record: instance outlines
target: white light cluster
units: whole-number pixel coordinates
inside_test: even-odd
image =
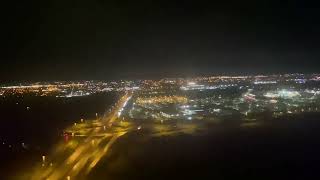
[[[299,92],[295,91],[285,90],[285,89],[278,92],[280,97],[287,98],[292,98],[297,96],[301,96]]]
[[[225,88],[237,86],[237,84],[232,84],[220,85],[210,86],[200,85],[192,84],[194,85],[189,85],[190,83],[187,85],[189,86],[183,86],[179,88],[182,90],[206,90],[221,89],[225,89]]]
[[[276,92],[268,92],[264,94],[265,97],[270,98],[279,98],[277,97],[286,98],[293,98],[299,96],[301,96],[299,92],[297,91],[290,90],[284,89],[281,90]]]
[[[255,85],[262,84],[275,84],[278,82],[276,81],[255,81],[254,83]]]

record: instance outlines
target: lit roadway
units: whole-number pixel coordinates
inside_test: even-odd
[[[115,106],[110,113],[106,114],[103,118],[89,123],[86,122],[76,123],[69,129],[72,135],[65,137],[65,141],[60,142],[55,148],[52,153],[44,157],[43,158],[43,162],[36,167],[31,177],[32,180],[46,179],[47,180],[76,179],[83,179],[96,165],[100,161],[102,157],[106,155],[111,146],[116,142],[118,138],[127,133],[129,129],[129,125],[119,126],[114,128],[112,124],[118,120],[118,114],[131,96],[133,93],[128,93],[123,96]]]
[[[132,95],[132,92],[128,92],[122,97],[109,113],[106,113],[102,118],[92,121],[83,121],[75,123],[72,127],[67,128],[68,135],[64,136],[64,139],[56,145],[51,153],[43,157],[43,161],[40,163],[25,176],[21,179],[26,179],[39,180],[61,180],[65,179],[69,180],[74,179],[85,179],[88,174],[108,152],[113,144],[122,136],[130,131],[141,130],[140,134],[146,137],[154,137],[175,135],[179,133],[190,134],[194,133],[200,127],[196,124],[192,123],[173,123],[154,122],[139,124],[139,122],[121,121],[119,117],[124,107]]]

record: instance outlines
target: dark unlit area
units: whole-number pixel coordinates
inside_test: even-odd
[[[251,178],[267,179],[274,178],[309,178],[319,177],[317,170],[318,164],[320,157],[317,152],[320,150],[320,142],[317,140],[320,135],[318,129],[320,125],[317,114],[306,114],[299,117],[288,117],[268,122],[261,126],[252,128],[244,128],[225,126],[211,127],[208,133],[195,135],[182,135],[157,138],[148,138],[141,134],[131,134],[124,137],[113,147],[110,154],[90,174],[89,179],[101,179],[101,177],[115,179],[151,179],[169,179],[186,178],[199,179],[220,178],[218,179]]]

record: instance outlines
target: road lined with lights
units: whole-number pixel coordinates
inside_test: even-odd
[[[81,179],[81,175],[87,175],[96,165],[102,157],[106,155],[111,146],[117,141],[117,139],[127,133],[128,129],[129,128],[123,127],[112,128],[112,124],[118,119],[118,112],[120,112],[126,104],[133,93],[129,92],[122,97],[110,113],[99,120],[91,122],[89,126],[85,123],[74,124],[74,127],[68,128],[71,130],[73,129],[84,130],[85,134],[76,134],[72,133],[72,139],[67,138],[67,142],[60,142],[55,148],[52,154],[48,156],[43,156],[43,161],[36,169],[31,178],[32,180],[47,179],[51,180],[70,179]],[[105,127],[109,123],[108,128]],[[80,125],[80,128],[76,127]]]
[[[120,120],[119,119],[124,108],[132,96],[132,92],[128,92],[118,101],[109,113],[107,113],[101,118],[91,121],[86,121],[81,118],[81,122],[74,123],[72,127],[67,128],[65,134],[64,141],[59,142],[54,148],[51,154],[42,157],[42,163],[38,164],[32,173],[31,178],[33,180],[46,179],[44,180],[84,179],[99,162],[104,156],[106,156],[113,144],[122,136],[131,131],[140,131],[147,137],[155,137],[175,135],[181,133],[190,134],[200,129],[200,126],[193,124],[177,123],[177,124],[158,122],[140,124],[137,122],[131,122]]]

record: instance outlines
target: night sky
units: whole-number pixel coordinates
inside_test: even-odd
[[[243,0],[203,1],[199,0],[193,1],[164,1],[138,0],[132,1],[111,0],[107,1],[99,0],[33,0],[21,2],[15,1],[2,5],[1,22],[1,43],[2,51],[1,55],[0,82],[27,80],[65,80],[92,79],[147,78],[224,74],[276,73],[289,72],[319,72],[320,62],[319,42],[320,38],[320,10],[318,5],[309,1],[303,1],[259,0],[255,1]]]

